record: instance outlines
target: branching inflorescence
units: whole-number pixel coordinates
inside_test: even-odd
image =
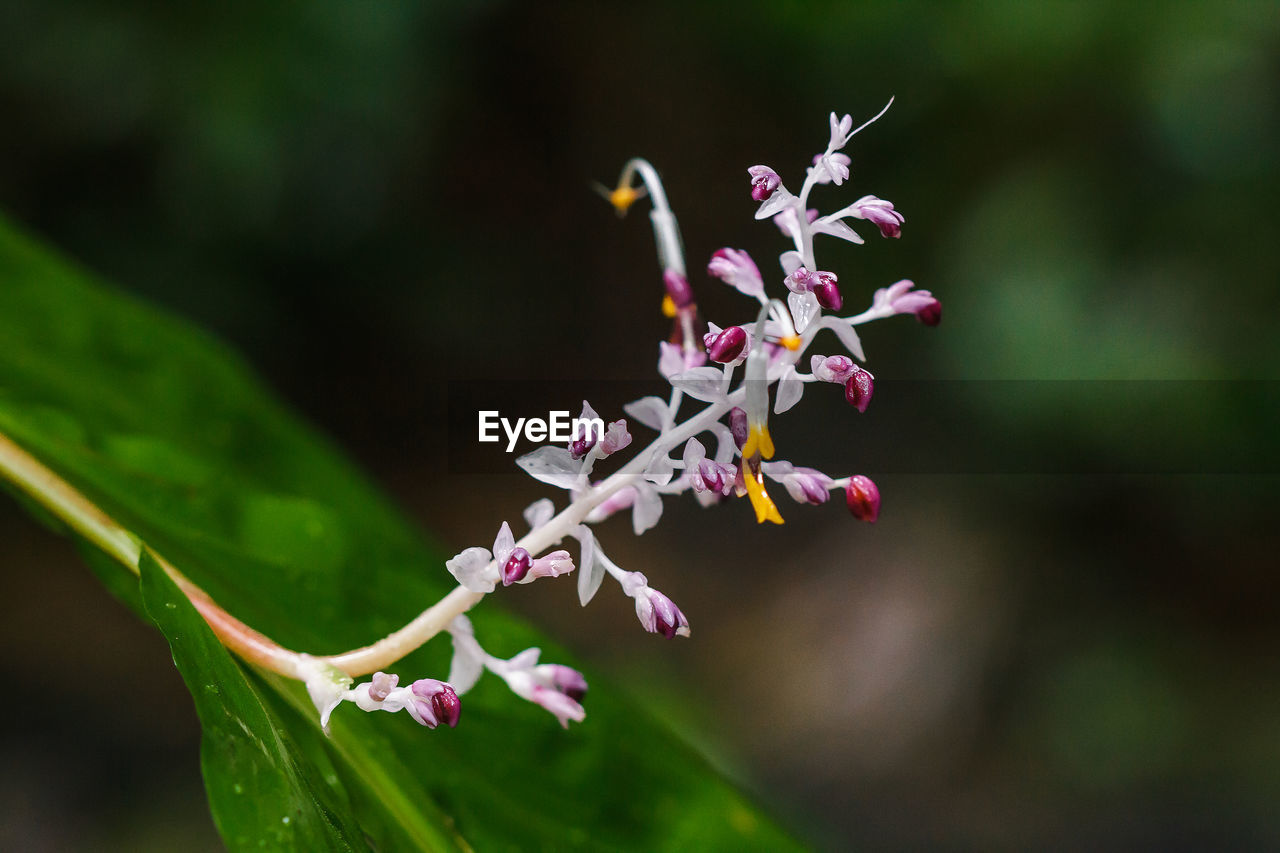
[[[807,205],[817,185],[842,185],[849,179],[851,159],[843,150],[853,136],[885,112],[855,130],[851,117],[831,114],[829,145],[812,160],[799,194],[790,193],[775,170],[761,164],[748,170],[756,220],[770,218],[794,246],[779,257],[786,302],[767,295],[764,277],[746,251],[723,247],[712,255],[706,272],[760,303],[755,319],[740,325],[703,324],[688,281],[677,224],[654,168],[641,158],[626,163],[615,189],[602,191],[620,216],[647,194],[665,289],[662,311],[674,321],[670,339],[659,344],[658,369],[671,388],[668,397],[647,396],[623,407],[630,419],[658,435],[610,476],[592,479],[595,464],[632,447],[629,420],[614,420],[602,434],[576,435],[567,447],[544,446],[516,460],[529,476],[567,493],[568,503],[558,511],[552,499],[539,499],[522,513],[530,531],[518,541],[504,520],[491,548],[468,547],[445,564],[461,586],[402,630],[369,648],[327,658],[301,658],[295,676],[304,679],[326,726],[334,707],[347,700],[364,710],[406,711],[427,727],[458,723],[459,699],[486,670],[502,678],[517,695],[545,707],[564,725],[584,718],[585,679],[570,667],[539,663],[539,650],[529,649],[506,661],[483,650],[464,611],[498,588],[578,571],[577,592],[583,607],[596,595],[607,575],[632,599],[642,628],[666,637],[689,636],[689,623],[683,612],[642,574],[623,570],[606,555],[591,526],[628,509],[637,536],[659,523],[666,497],[690,491],[703,507],[745,496],[759,522],[784,522],[765,482],[777,483],[798,503],[823,504],[834,490],[842,491],[853,516],[874,523],[880,511],[880,491],[866,475],[835,477],[776,458],[767,420],[794,407],[810,382],[843,384],[847,401],[860,412],[866,411],[874,390],[874,376],[854,361],[866,361],[855,326],[899,314],[910,314],[931,327],[939,322],[942,308],[936,298],[905,280],[876,291],[869,308],[853,316],[840,316],[844,301],[836,274],[819,268],[814,251],[817,234],[862,244],[849,220],[870,221],[885,238],[898,238],[904,219],[889,202],[870,194],[825,216]],[[451,635],[455,652],[447,683],[425,678],[401,689],[395,676],[380,672],[353,689],[351,675],[369,671],[371,662],[393,662],[443,629]],[[800,372],[801,360],[821,331],[830,330],[848,354],[809,355],[809,373]],[[578,562],[565,550],[550,550],[567,539],[577,540]],[[681,421],[686,398],[706,405]],[[599,417],[584,401],[582,421]]]

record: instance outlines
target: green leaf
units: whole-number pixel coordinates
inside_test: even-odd
[[[284,718],[269,711],[265,702],[189,601],[146,551],[140,561],[142,598],[148,614],[169,641],[175,661],[195,702],[203,732],[202,767],[209,796],[216,803],[235,803],[235,807],[214,809],[218,828],[231,848],[353,851],[362,841],[360,830],[351,817],[348,798],[331,771],[327,779],[293,739]]]
[[[367,644],[400,626],[453,587],[440,549],[431,545],[335,450],[276,402],[238,358],[191,326],[111,290],[0,223],[0,430],[120,524],[145,547],[171,562],[235,616],[289,648],[325,655]],[[515,697],[490,675],[465,696],[460,727],[427,731],[403,714],[365,714],[348,705],[336,710],[327,739],[300,684],[244,664],[224,650],[154,560],[142,558],[140,603],[136,579],[79,533],[91,566],[117,595],[149,614],[167,638],[205,728],[203,766],[212,811],[227,844],[234,849],[617,849],[780,850],[796,846],[688,745],[592,672],[586,722],[563,731],[549,714]],[[539,645],[547,658],[583,668],[568,653],[488,601],[473,614],[477,630],[497,655]],[[450,645],[439,638],[396,665],[403,680],[447,674]],[[62,526],[58,515],[19,495],[42,520]]]

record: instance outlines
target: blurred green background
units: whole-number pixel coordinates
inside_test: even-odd
[[[894,109],[852,143],[853,185],[818,200],[888,197],[908,217],[902,240],[823,247],[852,307],[904,276],[942,297],[945,321],[934,331],[902,319],[867,329],[863,342],[882,389],[861,420],[820,388],[776,428],[780,453],[798,462],[874,474],[885,498],[879,525],[856,525],[841,508],[783,506],[786,528],[755,529],[739,504],[709,512],[670,503],[664,525],[636,540],[617,522],[602,531],[609,554],[677,599],[695,627],[693,640],[670,644],[637,631],[620,596],[579,610],[571,590],[540,584],[503,599],[582,652],[696,739],[805,837],[825,848],[1273,847],[1280,844],[1280,646],[1276,466],[1280,225],[1280,8],[1272,2],[658,3],[636,8],[567,3],[159,4],[10,0],[0,7],[0,209],[67,254],[141,296],[194,319],[236,344],[284,397],[327,432],[449,545],[487,544],[497,523],[543,492],[514,475],[447,473],[443,410],[449,381],[652,377],[656,340],[665,334],[650,235],[641,215],[619,223],[589,187],[638,153],[662,170],[708,317],[740,321],[745,303],[697,271],[718,246],[749,248],[768,275],[782,242],[772,225],[753,222],[744,168],[768,162],[792,182],[825,143],[829,110],[869,117],[893,94]],[[219,846],[200,798],[194,715],[161,639],[102,592],[72,552],[7,504],[0,510],[1,667],[15,694],[0,713],[0,848],[161,849]],[[937,466],[895,464],[958,435],[1011,454]],[[1125,393],[1097,394],[1096,380],[1128,380],[1136,398],[1158,387],[1161,410],[1124,418]],[[943,379],[892,421],[894,379]]]

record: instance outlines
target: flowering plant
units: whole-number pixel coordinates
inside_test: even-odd
[[[814,250],[817,235],[862,243],[850,222],[865,219],[885,237],[899,238],[904,219],[891,203],[869,194],[827,215],[809,207],[810,194],[819,184],[841,186],[850,179],[851,158],[843,151],[855,133],[851,117],[831,115],[828,144],[808,167],[799,193],[789,192],[777,171],[761,164],[748,169],[756,220],[770,219],[791,242],[771,283],[746,251],[725,247],[712,253],[706,273],[757,302],[754,318],[724,326],[702,320],[687,273],[678,225],[655,169],[642,158],[627,162],[614,189],[602,191],[620,216],[647,196],[664,287],[663,312],[673,320],[671,336],[658,344],[658,371],[668,385],[667,394],[634,400],[604,429],[577,434],[564,446],[544,446],[516,460],[523,472],[565,493],[563,503],[539,498],[522,513],[529,532],[517,539],[508,521],[501,521],[491,547],[469,546],[444,564],[459,585],[399,629],[369,646],[318,657],[288,649],[240,621],[90,498],[9,438],[0,434],[0,475],[95,546],[139,575],[147,560],[159,568],[196,609],[223,645],[265,670],[304,682],[324,729],[344,702],[366,711],[403,712],[426,728],[459,724],[463,696],[487,670],[503,681],[518,696],[547,709],[563,726],[585,718],[586,679],[572,667],[541,662],[539,648],[528,648],[506,660],[487,653],[465,612],[499,588],[576,573],[580,604],[591,602],[609,576],[632,602],[643,629],[668,638],[690,635],[690,619],[641,572],[624,570],[609,558],[592,528],[614,514],[628,512],[637,536],[659,523],[666,499],[689,491],[703,507],[745,498],[759,523],[784,521],[769,489],[779,487],[798,503],[823,504],[839,489],[855,518],[874,523],[880,511],[880,490],[864,475],[838,477],[777,457],[768,420],[794,407],[810,383],[840,383],[851,407],[865,412],[874,392],[874,376],[857,363],[866,360],[855,327],[898,314],[912,314],[925,325],[936,325],[942,315],[939,300],[905,280],[876,291],[866,311],[842,317],[844,300],[837,274],[820,267]],[[446,680],[423,678],[405,685],[385,670],[441,633],[451,635],[454,656]],[[829,356],[808,352],[825,330],[846,350]],[[608,477],[592,478],[598,462],[633,451]],[[633,425],[657,433],[642,449],[633,448]],[[603,423],[586,401],[578,423]],[[691,414],[682,414],[690,400],[703,405]],[[575,540],[577,559],[560,545]]]
[[[776,457],[768,419],[797,405],[808,383],[840,383],[850,406],[864,413],[874,393],[874,376],[854,361],[866,361],[855,326],[899,314],[911,314],[926,325],[938,325],[942,309],[936,297],[905,279],[875,292],[870,308],[851,316],[840,316],[844,301],[836,273],[820,268],[814,251],[817,234],[862,244],[849,220],[869,221],[885,238],[899,238],[904,218],[889,201],[869,194],[826,215],[808,206],[811,192],[820,185],[842,186],[850,177],[851,158],[844,151],[853,136],[880,116],[853,130],[852,117],[830,114],[827,148],[812,159],[799,193],[790,193],[776,170],[761,164],[748,169],[756,220],[770,219],[794,246],[779,256],[785,301],[769,295],[764,275],[746,251],[725,247],[712,253],[706,273],[760,303],[753,321],[723,326],[702,321],[688,278],[679,230],[656,170],[642,158],[627,162],[614,189],[599,188],[621,217],[647,195],[664,286],[663,312],[674,321],[671,336],[658,344],[658,371],[670,386],[667,396],[646,396],[624,406],[626,417],[612,422],[602,434],[576,434],[567,446],[544,446],[516,460],[529,476],[568,494],[563,508],[543,497],[523,511],[529,532],[517,541],[508,522],[502,521],[492,548],[468,547],[445,564],[460,587],[398,634],[354,656],[385,658],[442,630],[452,635],[454,654],[447,684],[429,679],[396,690],[394,677],[379,672],[370,683],[350,688],[350,656],[318,662],[305,676],[324,719],[345,699],[365,710],[407,710],[423,725],[458,722],[459,699],[486,670],[502,678],[517,695],[549,710],[563,725],[584,719],[585,678],[569,667],[541,663],[535,647],[504,661],[485,652],[463,612],[498,588],[577,571],[577,594],[583,607],[594,598],[608,575],[633,602],[642,628],[669,638],[690,635],[689,619],[671,599],[650,585],[647,575],[621,568],[607,556],[591,526],[617,513],[629,511],[637,536],[659,523],[666,498],[690,492],[703,507],[745,496],[759,522],[784,523],[766,482],[777,484],[799,503],[822,504],[840,490],[853,517],[875,523],[880,511],[880,492],[864,474],[838,477]],[[632,447],[631,426],[639,424],[657,435],[609,477],[592,479],[596,463]],[[807,374],[799,369],[818,334],[829,330],[847,352],[809,355]],[[567,539],[577,540],[578,560],[557,547]],[[682,420],[686,399],[706,405]],[[579,423],[600,419],[585,401]]]

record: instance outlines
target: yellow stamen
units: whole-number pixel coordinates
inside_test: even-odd
[[[620,217],[625,215],[631,205],[640,198],[640,193],[635,189],[629,186],[623,185],[618,187],[610,193],[608,200],[615,209]]]
[[[663,315],[669,318],[674,318],[677,314],[677,306],[672,298],[669,294],[664,296],[662,301],[661,308]]]
[[[776,524],[783,524],[784,522],[776,506],[766,491],[762,481],[762,475],[758,472],[754,473],[744,472],[744,481],[749,499],[755,511],[758,523],[763,523],[767,520]]]
[[[779,344],[789,350],[794,351],[799,348],[802,342],[801,338],[796,335],[787,335],[779,339]]]
[[[774,454],[775,450],[767,425],[758,426],[754,425],[750,428],[748,438],[742,450],[742,459],[748,459],[758,453],[763,459],[771,459]]]

